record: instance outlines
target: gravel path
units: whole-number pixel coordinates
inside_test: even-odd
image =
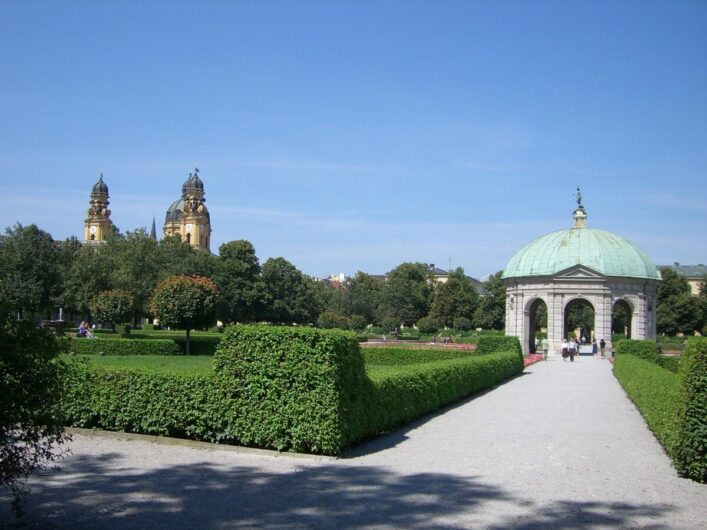
[[[490,392],[362,446],[339,460],[253,454],[78,435],[71,444],[73,455],[63,462],[61,471],[32,479],[26,528],[97,528],[214,529],[266,527],[271,528],[487,528],[491,529],[602,528],[707,528],[707,486],[678,478],[663,451],[613,377],[608,362],[585,357],[573,364],[554,358],[527,368],[525,374]],[[0,527],[10,521],[6,498],[0,498]]]

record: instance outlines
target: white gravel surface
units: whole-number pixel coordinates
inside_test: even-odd
[[[227,451],[215,446],[207,449],[77,434],[70,445],[73,454],[62,463],[62,469],[32,479],[25,528],[92,529],[361,528],[483,528],[504,529],[665,528],[688,529],[707,528],[707,486],[679,478],[669,460],[615,380],[609,362],[582,357],[577,363],[563,363],[559,357],[532,366],[521,376],[489,392],[364,445],[338,460]],[[0,497],[0,526],[12,524],[7,497]]]

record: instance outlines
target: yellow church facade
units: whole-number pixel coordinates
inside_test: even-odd
[[[170,205],[167,211],[163,228],[164,237],[177,236],[196,248],[210,252],[211,232],[210,214],[205,204],[204,185],[198,174],[199,170],[195,169],[183,184],[181,197]],[[106,241],[111,230],[112,222],[110,218],[111,212],[108,208],[109,202],[109,191],[101,173],[99,181],[94,184],[90,196],[90,207],[85,221],[84,240],[86,244],[95,244]]]

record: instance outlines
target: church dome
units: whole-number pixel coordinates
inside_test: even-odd
[[[165,223],[177,222],[181,219],[182,211],[184,206],[184,202],[183,198],[173,202],[168,209],[166,214]]]
[[[660,281],[661,277],[651,259],[635,244],[617,235],[607,231],[585,227],[578,219],[586,221],[586,213],[583,208],[575,211],[575,221],[578,225],[572,228],[556,231],[542,236],[527,244],[513,256],[503,274],[503,278],[538,276],[550,276],[577,265],[581,265],[605,276],[619,277],[643,278]]]
[[[99,179],[94,185],[92,188],[92,193],[96,194],[97,193],[109,194],[108,193],[108,187],[103,180],[103,175],[101,174]]]
[[[188,179],[184,183],[182,189],[184,193],[188,190],[194,190],[194,189],[203,191],[204,189],[203,181],[199,177],[197,172],[193,173],[195,174],[190,174]]]

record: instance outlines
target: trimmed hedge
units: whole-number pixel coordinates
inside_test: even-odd
[[[137,370],[91,368],[86,362],[74,358],[67,371],[61,411],[72,425],[161,435],[180,436],[210,441],[325,454],[338,454],[356,442],[402,425],[408,421],[484,389],[490,388],[523,370],[522,358],[517,350],[417,364],[387,367],[368,378],[355,334],[336,330],[265,326],[229,326],[214,358],[214,375],[189,375]],[[121,344],[123,340],[74,340],[81,344]],[[158,340],[125,339],[132,344],[156,344]]]
[[[676,410],[680,400],[679,375],[671,372],[650,361],[628,354],[623,354],[616,357],[614,364],[613,372],[629,397],[635,404],[643,416],[648,426],[669,454],[673,457],[676,440],[677,416]]]
[[[472,356],[474,352],[470,350],[444,349],[415,349],[400,347],[387,347],[367,347],[362,349],[363,356],[366,364],[382,365],[403,365],[425,363],[448,359],[453,359]]]
[[[660,366],[674,373],[678,373],[681,365],[682,356],[661,356],[663,355],[657,357],[656,363]]]
[[[675,456],[676,464],[681,475],[703,483],[707,481],[707,338],[692,338],[686,341],[680,373],[681,380],[680,399],[678,410],[678,430],[677,435],[678,443],[675,449]]]
[[[91,339],[82,338],[68,340],[68,353],[77,354],[116,355],[182,355],[179,346],[174,340],[154,339],[129,339],[115,338],[105,339],[101,338]]]
[[[618,341],[614,350],[616,355],[622,355],[629,354],[656,363],[658,362],[659,354],[657,343],[652,340],[641,340],[623,339]]]
[[[513,336],[497,335],[489,335],[479,335],[475,352],[478,355],[484,355],[500,351],[516,351],[522,358],[522,349],[518,338]]]

